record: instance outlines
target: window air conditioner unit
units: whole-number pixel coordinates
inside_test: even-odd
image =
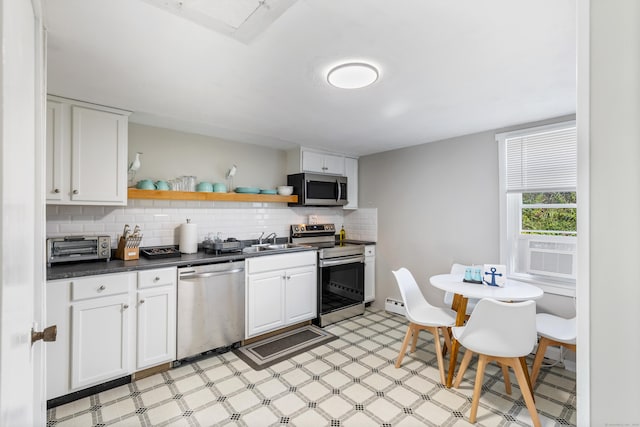
[[[556,277],[560,278],[575,279],[576,275],[576,242],[565,242],[541,240],[528,240],[528,259],[527,271],[532,274],[536,274]]]

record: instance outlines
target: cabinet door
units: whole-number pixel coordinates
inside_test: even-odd
[[[345,174],[345,158],[341,156],[334,155],[328,154],[324,154],[324,168],[323,172],[325,173],[344,176]]]
[[[372,302],[375,298],[375,246],[369,245],[365,247],[364,285],[365,289],[364,300],[366,302]]]
[[[285,271],[274,271],[267,273],[248,275],[246,298],[247,303],[246,312],[247,319],[246,324],[246,338],[278,328],[284,324],[284,281]]]
[[[129,347],[131,312],[128,294],[116,295],[77,302],[72,305],[72,368],[71,383],[72,389],[85,387],[127,375],[129,371]]]
[[[285,293],[285,308],[286,312],[285,319],[285,324],[291,324],[315,318],[317,314],[317,276],[315,267],[302,267],[295,269],[291,269],[286,272]]]
[[[347,178],[347,190],[348,204],[343,207],[345,209],[358,209],[358,159],[352,158],[345,158],[345,174]]]
[[[302,151],[302,167],[303,171],[316,172],[321,173],[325,173],[324,155],[322,154],[311,151]]]
[[[127,196],[127,173],[126,169],[127,131],[128,118],[122,115],[80,106],[72,106],[72,129],[71,140],[72,156],[71,189],[71,200],[75,202],[88,202],[104,204],[126,204]]]
[[[63,192],[69,189],[63,187],[63,177],[65,168],[69,167],[68,162],[64,162],[64,131],[63,104],[55,101],[47,101],[46,131],[46,201],[59,201],[63,199]]]
[[[142,369],[166,362],[175,361],[176,353],[176,286],[164,286],[137,291],[137,369]]]

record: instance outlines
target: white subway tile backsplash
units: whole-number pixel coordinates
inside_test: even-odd
[[[71,233],[82,233],[83,231],[83,223],[71,223],[67,224],[59,224],[58,226],[59,232],[65,235],[67,235]]]
[[[288,237],[290,224],[307,222],[310,214],[318,215],[318,222],[335,223],[338,228],[344,224],[348,239],[377,241],[377,209],[371,208],[348,211],[332,208],[311,208],[297,207],[293,208],[281,203],[263,203],[176,201],[139,199],[130,201],[126,207],[72,206],[47,206],[47,237],[55,237],[72,234],[106,234],[111,236],[113,248],[117,245],[117,239],[120,235],[125,224],[140,226],[144,235],[142,246],[168,245],[179,244],[179,226],[189,218],[198,226],[198,238],[201,242],[208,235],[215,237],[219,232],[221,238],[234,237],[241,239],[257,239],[263,231],[267,234],[275,231],[279,237]]]

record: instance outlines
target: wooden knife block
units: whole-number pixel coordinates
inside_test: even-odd
[[[135,260],[139,259],[139,246],[133,247],[127,247],[127,240],[121,237],[119,241],[115,256],[117,259],[126,260]]]

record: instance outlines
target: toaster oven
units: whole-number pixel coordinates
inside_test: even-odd
[[[67,236],[47,239],[47,265],[51,266],[52,263],[103,259],[108,261],[111,256],[111,240],[109,236]]]

